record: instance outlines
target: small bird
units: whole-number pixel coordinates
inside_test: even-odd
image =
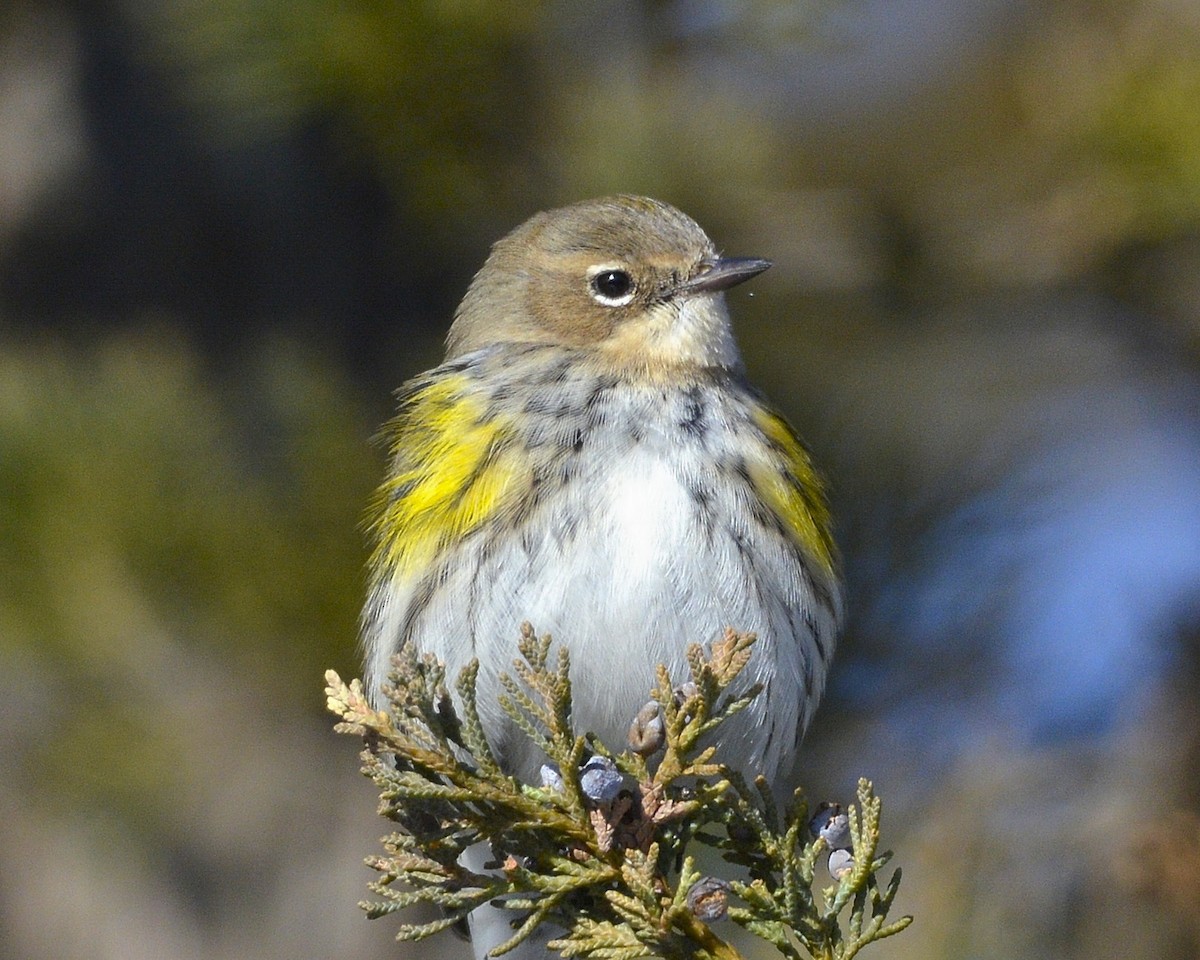
[[[372,506],[369,598],[362,616],[367,682],[377,701],[392,655],[409,643],[444,660],[452,678],[474,657],[479,659],[479,709],[489,740],[511,773],[533,783],[544,759],[497,706],[498,674],[511,670],[521,623],[528,621],[571,651],[574,723],[618,750],[662,663],[682,682],[688,644],[716,640],[728,626],[759,636],[745,678],[763,685],[762,695],[721,729],[721,756],[773,782],[788,771],[822,690],[841,622],[841,587],[827,504],[818,474],[792,429],[746,381],[722,292],[767,270],[767,260],[721,257],[700,226],[673,206],[647,198],[618,195],[539,213],[498,241],[470,285],[448,333],[446,361],[400,388],[398,414],[387,429],[392,467]]]

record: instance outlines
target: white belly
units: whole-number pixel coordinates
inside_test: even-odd
[[[655,665],[666,662],[676,684],[687,679],[685,652],[691,642],[710,643],[728,627],[757,633],[760,639],[746,681],[769,684],[768,692],[730,725],[728,757],[771,776],[792,755],[803,709],[804,687],[801,645],[795,633],[797,619],[785,610],[787,590],[759,583],[733,539],[725,535],[707,536],[678,473],[650,453],[630,454],[598,484],[582,484],[592,491],[586,501],[569,492],[553,506],[541,536],[497,538],[488,549],[475,537],[452,568],[448,580],[415,623],[413,641],[446,661],[453,678],[473,655],[481,660],[479,707],[487,730],[504,732],[492,740],[518,775],[530,779],[542,761],[496,706],[499,672],[511,672],[520,624],[526,620],[571,651],[575,728],[596,733],[612,750],[624,750],[627,727],[655,684]],[[782,565],[791,562],[779,546],[763,542],[755,552]],[[407,600],[402,586],[391,605],[398,614]],[[794,590],[793,578],[781,577]]]

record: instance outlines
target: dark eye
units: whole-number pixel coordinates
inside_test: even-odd
[[[634,285],[633,281],[629,274],[623,270],[617,269],[603,269],[595,274],[591,279],[591,287],[597,299],[608,305],[620,305],[627,302],[631,297]]]

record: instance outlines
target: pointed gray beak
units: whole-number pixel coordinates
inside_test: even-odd
[[[773,264],[770,260],[755,258],[719,258],[706,261],[697,275],[679,285],[674,292],[684,295],[722,291],[748,280],[768,269]]]

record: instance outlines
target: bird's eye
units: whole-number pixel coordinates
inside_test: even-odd
[[[607,306],[620,306],[626,304],[633,298],[634,284],[632,277],[624,270],[615,268],[602,268],[591,276],[590,285],[594,298],[601,303]]]

